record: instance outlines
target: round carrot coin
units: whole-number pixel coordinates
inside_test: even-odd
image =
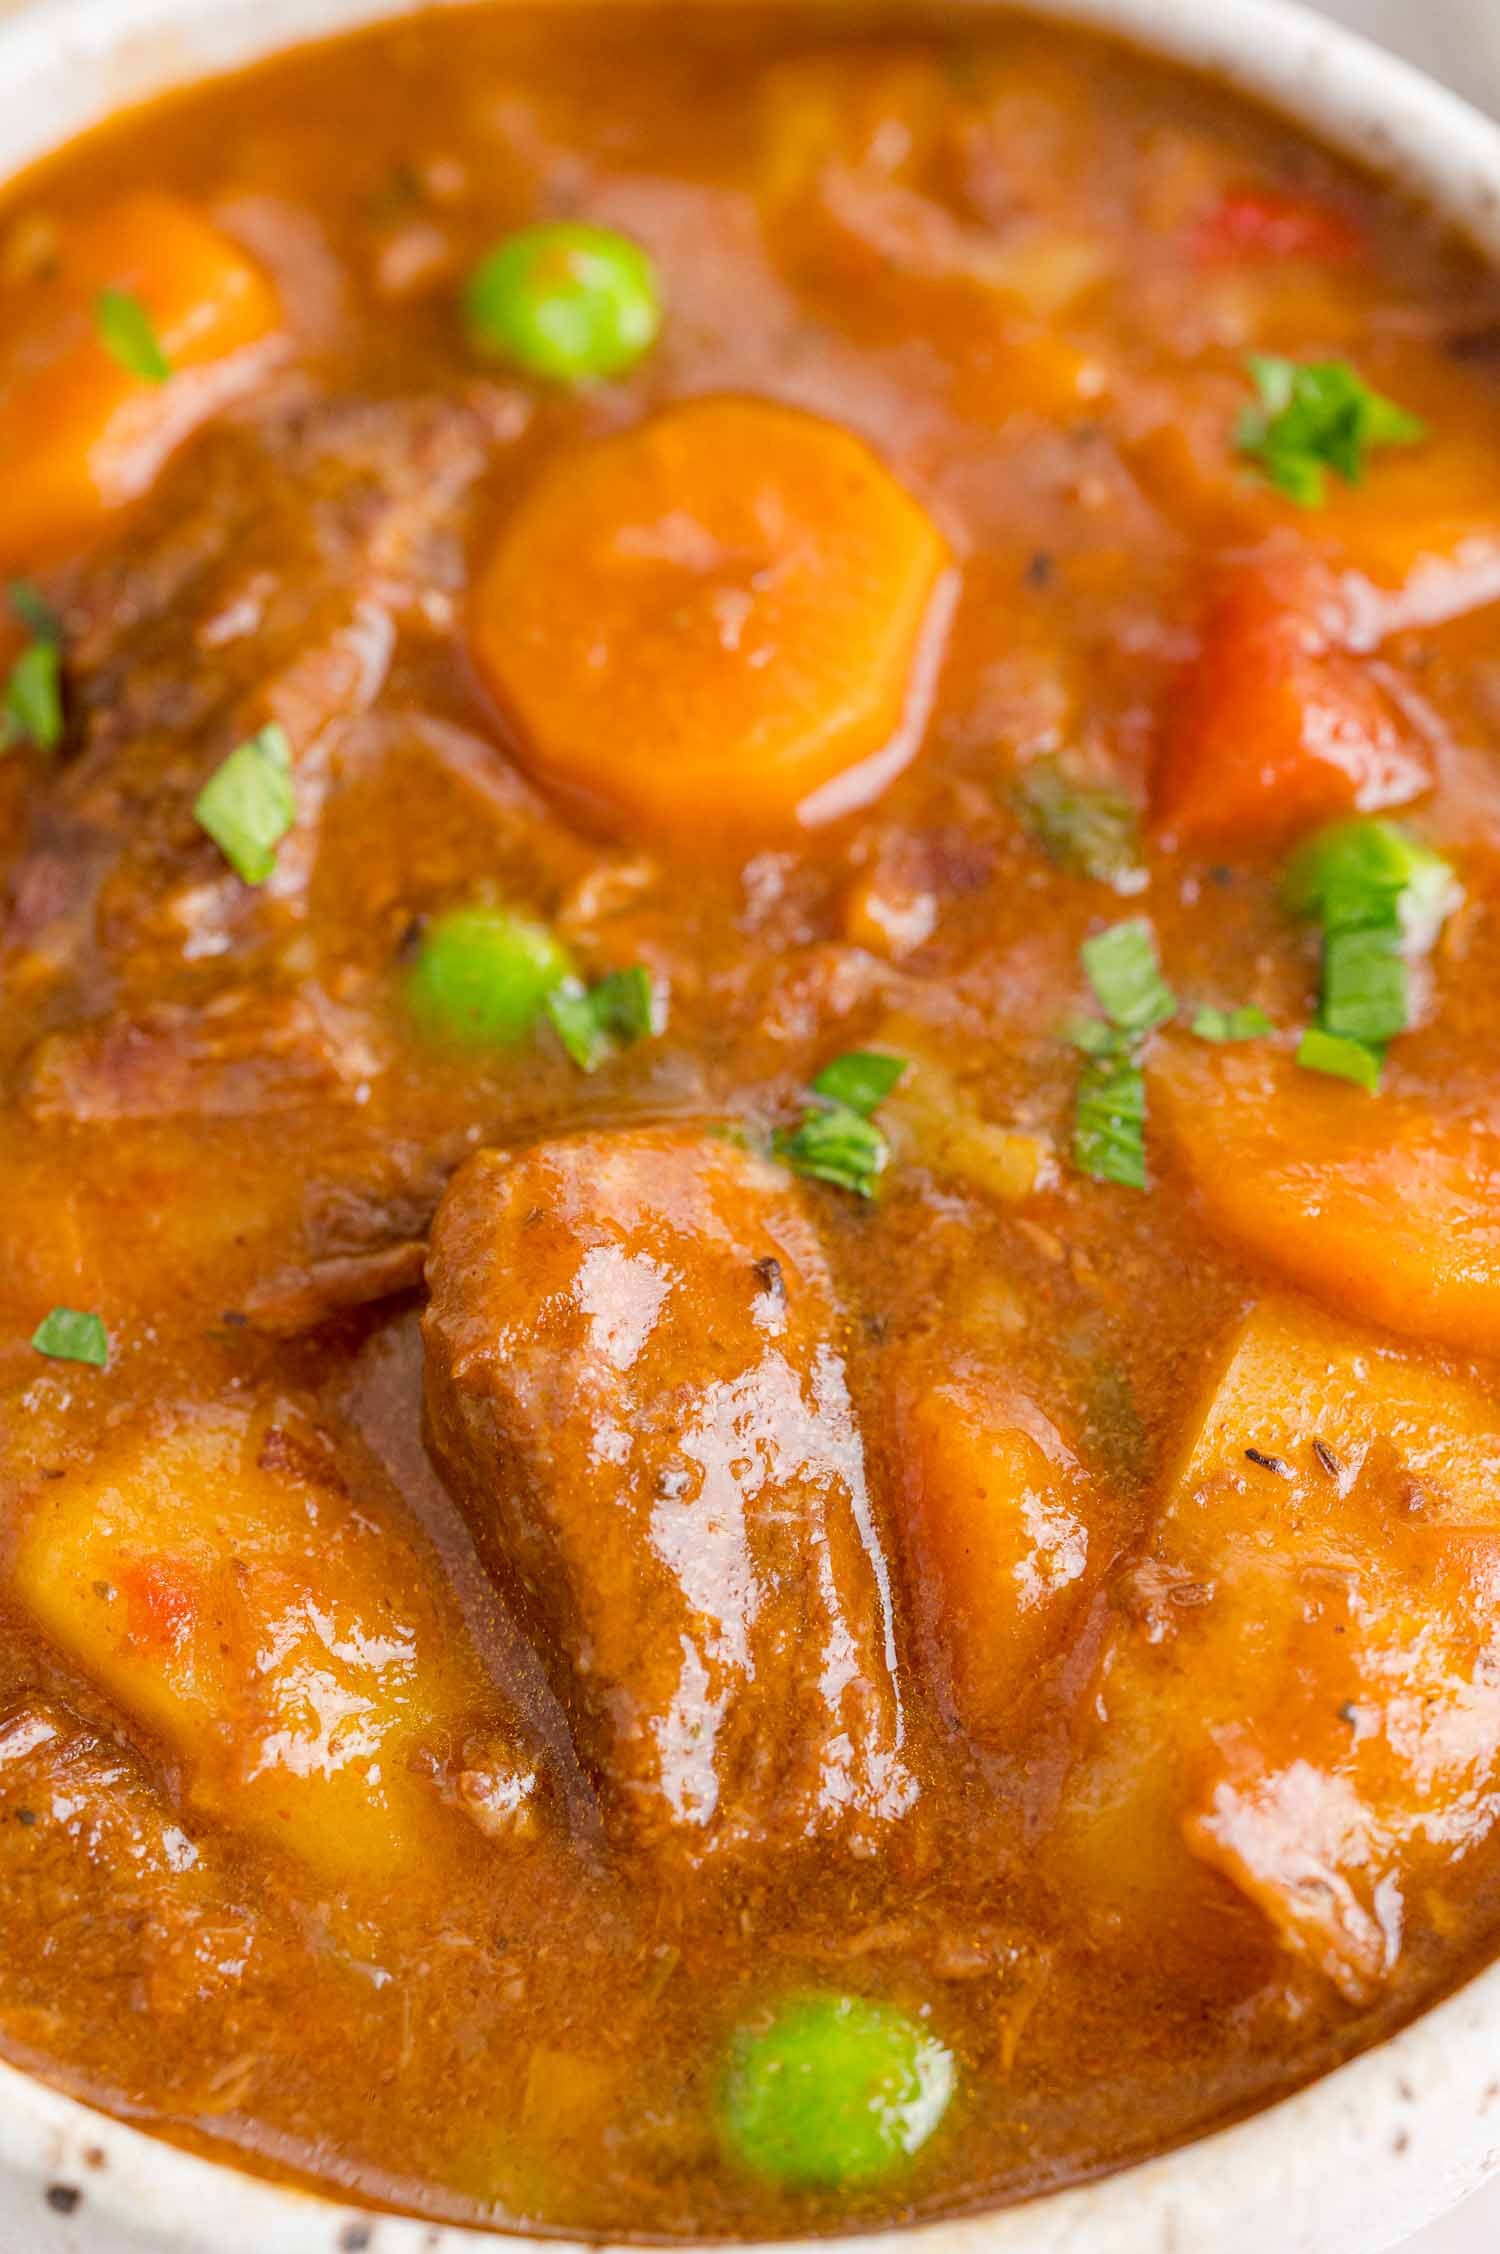
[[[943,538],[924,511],[855,435],[801,412],[742,397],[694,400],[557,462],[518,507],[477,584],[470,630],[480,668],[519,732],[521,763],[583,816],[615,829],[741,837],[823,820],[874,797],[915,748],[917,685],[927,629],[951,561]]]

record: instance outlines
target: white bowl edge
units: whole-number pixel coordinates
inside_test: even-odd
[[[1380,2046],[1248,2120],[1096,2182],[1001,2211],[918,2225],[901,2235],[907,2254],[1148,2254],[1380,2254],[1500,2168],[1500,1963]],[[503,2243],[490,2234],[375,2212],[283,2187],[166,2145],[0,2062],[0,2249],[5,2254],[474,2254]],[[1028,12],[1120,34],[1146,50],[1202,68],[1265,100],[1330,143],[1398,180],[1500,259],[1500,128],[1396,59],[1289,0],[1017,0]],[[409,0],[24,0],[0,21],[0,177],[7,177],[118,109],[292,45],[416,9]],[[542,2254],[584,2254],[569,2241],[511,2234],[510,2242]]]

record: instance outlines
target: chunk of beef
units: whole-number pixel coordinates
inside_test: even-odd
[[[210,1850],[180,1825],[135,1753],[96,1732],[60,1702],[27,1692],[0,1713],[0,1909],[9,1901],[46,1929],[51,1949],[76,1977],[110,1988],[128,1971],[143,1982],[153,2012],[170,2019],[197,2004],[218,2004],[245,1979],[257,1948],[257,1916],[231,1893]]]
[[[377,1068],[378,1059],[359,1019],[310,987],[299,994],[231,988],[201,1007],[163,1002],[130,1016],[108,1017],[46,1036],[28,1059],[17,1088],[18,1100],[33,1121],[92,1122],[171,1117],[216,1119],[278,1111],[308,1102],[352,1096]]]
[[[838,1315],[825,1258],[795,1186],[778,1170],[702,1132],[662,1128],[582,1135],[511,1154],[479,1153],[458,1173],[438,1214],[429,1263],[426,1394],[429,1443],[496,1577],[509,1589],[549,1666],[618,1842],[699,1859],[722,1851],[827,1838],[864,1851],[914,1800],[895,1673],[888,1585],[837,1342]]]
[[[398,621],[449,603],[462,580],[462,502],[487,461],[485,422],[462,402],[414,400],[302,405],[215,429],[161,486],[123,544],[81,565],[49,588],[67,627],[77,749],[49,788],[37,790],[28,840],[13,876],[6,936],[66,967],[83,966],[100,949],[118,978],[159,988],[163,966],[209,962],[283,918],[305,885],[325,781],[330,730],[368,708],[384,680]],[[295,765],[298,818],[270,885],[253,892],[236,879],[192,815],[197,791],[237,743],[271,720],[287,730]]]
[[[34,770],[0,920],[0,988],[28,1005],[0,1015],[0,1067],[14,1096],[4,1148],[11,1193],[0,1267],[23,1302],[102,1304],[123,1321],[149,1273],[156,1302],[239,1309],[264,1285],[274,1328],[301,1327],[407,1280],[445,1175],[466,1144],[384,1109],[392,956],[413,909],[399,897],[367,928],[330,868],[316,897],[309,881],[336,803],[358,797],[359,818],[332,822],[343,870],[379,835],[399,837],[419,869],[418,900],[462,889],[485,845],[454,819],[434,850],[420,819],[421,759],[400,764],[370,708],[401,626],[416,640],[447,618],[462,580],[464,499],[500,434],[479,407],[451,399],[288,405],[284,396],[249,420],[215,427],[171,472],[132,525],[129,543],[55,575],[46,592],[67,623],[71,739],[50,776]],[[293,746],[297,816],[267,885],[245,886],[193,817],[197,791],[235,744],[274,718]],[[445,854],[451,834],[464,836],[471,860]]]
[[[381,1230],[390,1225],[387,1214],[377,1207],[370,1214],[371,1249],[311,1260],[305,1266],[279,1271],[257,1284],[247,1296],[244,1313],[254,1329],[271,1336],[293,1337],[364,1307],[416,1291],[423,1281],[426,1251],[425,1237],[409,1237],[383,1244],[378,1241]]]

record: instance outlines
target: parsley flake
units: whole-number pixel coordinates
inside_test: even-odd
[[[0,752],[26,741],[48,755],[56,751],[63,741],[62,654],[57,641],[40,639],[32,642],[13,664],[0,697]]]
[[[833,1105],[824,1110],[809,1112],[795,1129],[779,1131],[773,1142],[773,1154],[798,1174],[832,1184],[867,1199],[873,1198],[876,1183],[889,1162],[889,1146],[877,1125],[846,1105]]]
[[[835,1104],[845,1106],[868,1118],[886,1097],[891,1094],[909,1069],[907,1059],[890,1053],[857,1051],[846,1053],[835,1059],[816,1076],[812,1083],[814,1093]]]
[[[107,288],[99,292],[94,301],[95,326],[101,343],[121,367],[143,382],[161,386],[171,377],[172,369],[149,312],[137,296],[122,288]]]
[[[813,1079],[809,1106],[795,1128],[779,1130],[773,1139],[772,1154],[798,1174],[826,1182],[869,1200],[889,1162],[889,1145],[871,1116],[908,1070],[908,1060],[887,1053],[855,1051],[838,1056]]]
[[[0,694],[0,753],[28,740],[45,753],[55,752],[62,742],[65,723],[62,693],[62,623],[40,592],[25,581],[12,581],[7,588],[8,605],[18,620],[28,628],[33,640],[13,665]]]
[[[1372,1093],[1378,1089],[1383,1059],[1382,1052],[1354,1039],[1329,1033],[1317,1026],[1304,1031],[1296,1053],[1296,1062],[1305,1069],[1349,1081]]]
[[[1073,1154],[1078,1169],[1092,1179],[1144,1191],[1148,1182],[1144,1136],[1146,1101],[1141,1058],[1147,1037],[1175,1015],[1178,1002],[1162,976],[1154,932],[1148,920],[1138,918],[1109,927],[1085,941],[1080,951],[1083,967],[1107,1022],[1086,1018],[1070,1020],[1062,1029],[1063,1037],[1084,1054],[1076,1096]]]
[[[1252,355],[1246,364],[1260,403],[1244,409],[1235,428],[1235,450],[1256,462],[1265,480],[1302,507],[1319,507],[1325,498],[1325,471],[1331,470],[1351,487],[1363,482],[1367,455],[1376,449],[1419,444],[1427,435],[1425,424],[1364,383],[1353,367],[1345,361],[1301,362],[1269,355]]]
[[[1144,1075],[1137,1057],[1128,1045],[1120,1041],[1112,1052],[1087,1057],[1081,1072],[1075,1109],[1074,1160],[1079,1170],[1094,1180],[1142,1190],[1148,1187],[1144,1135],[1146,1108]]]
[[[642,965],[609,973],[590,988],[570,977],[551,989],[543,1007],[572,1062],[585,1074],[591,1074],[620,1049],[662,1031],[664,1020],[650,976]]]
[[[1023,824],[1056,865],[1068,873],[1109,884],[1121,893],[1139,890],[1146,880],[1142,862],[1138,811],[1126,794],[1108,786],[1084,783],[1073,778],[1059,759],[1051,755],[1031,762],[1015,785],[1012,799]]]
[[[239,746],[224,761],[198,795],[193,811],[197,820],[244,882],[255,887],[267,881],[276,869],[276,847],[295,823],[296,805],[291,773],[291,748],[284,729],[273,723]]]
[[[1216,1043],[1235,1043],[1264,1036],[1272,1031],[1271,1021],[1258,1007],[1247,1005],[1231,1010],[1208,1006],[1200,1009],[1191,1020],[1190,1030],[1197,1038]]]
[[[78,1362],[100,1368],[107,1366],[109,1355],[109,1336],[103,1320],[98,1314],[59,1306],[52,1309],[35,1331],[30,1344],[48,1358]]]
[[[1153,929],[1144,917],[1110,926],[1082,944],[1081,961],[1097,1000],[1112,1025],[1122,1032],[1141,1035],[1168,1021],[1176,1012],[1176,999],[1162,978]]]
[[[1386,1044],[1414,1022],[1412,962],[1428,951],[1463,895],[1446,861],[1394,824],[1374,818],[1352,818],[1320,829],[1295,852],[1283,877],[1282,898],[1293,913],[1320,922],[1323,935],[1319,1017],[1298,1051],[1298,1062],[1373,1090],[1378,1086]]]

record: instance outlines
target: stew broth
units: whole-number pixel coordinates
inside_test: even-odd
[[[9,2057],[118,2113],[220,2154],[437,2218],[668,2240],[844,2230],[1009,2201],[1131,2161],[1274,2099],[1402,2023],[1492,1950],[1500,1773],[1500,1222],[1500,767],[1500,303],[1490,276],[1392,194],[1228,93],[1081,34],[1004,17],[515,7],[424,13],[120,119],[12,187],[0,218],[0,538],[17,605],[0,776],[4,1611],[0,1635],[0,2038]],[[611,375],[563,381],[498,348],[470,276],[517,229],[563,219],[605,230]],[[754,2081],[788,2009],[838,2010],[894,2077],[809,2157],[827,2067],[814,2026],[805,2118]]]

